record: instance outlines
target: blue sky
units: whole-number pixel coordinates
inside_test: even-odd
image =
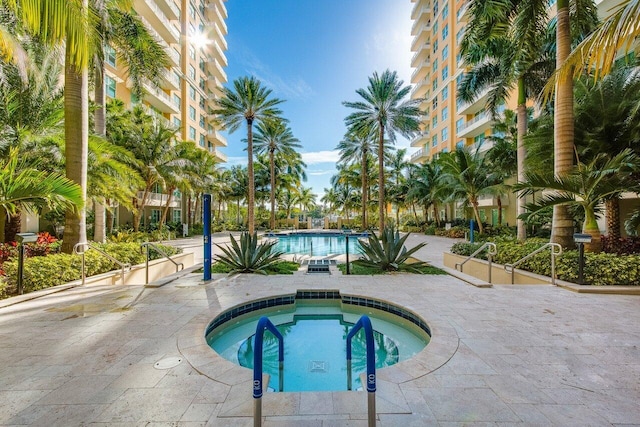
[[[230,84],[236,78],[246,75],[254,75],[273,91],[273,95],[287,101],[280,106],[295,135],[301,142],[303,159],[307,164],[308,181],[303,184],[321,196],[325,187],[329,187],[338,156],[335,147],[345,133],[344,119],[350,112],[341,102],[360,100],[355,89],[367,87],[367,79],[374,71],[395,70],[406,85],[410,84],[411,36],[411,0],[229,0],[226,4],[228,12],[228,66],[226,70]],[[229,158],[227,167],[237,164],[246,165],[247,159],[242,138],[246,138],[245,130],[241,128],[233,134],[226,134],[229,146],[224,149]],[[398,139],[398,148],[409,147],[409,141]]]

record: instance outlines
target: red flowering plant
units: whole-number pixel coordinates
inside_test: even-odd
[[[56,252],[59,245],[58,240],[58,239],[47,232],[39,232],[36,243],[29,243],[25,245],[25,255],[28,257],[41,256],[45,256],[49,254],[52,250]]]

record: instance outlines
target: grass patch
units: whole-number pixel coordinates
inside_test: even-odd
[[[356,265],[350,262],[350,275],[373,275],[388,274],[378,269]],[[446,272],[436,267],[430,265],[426,265],[428,266],[419,267],[420,274],[439,275],[446,275]],[[342,273],[343,275],[346,274],[346,264],[338,264],[337,267]],[[405,273],[412,274],[407,272],[402,272]]]
[[[284,274],[291,275],[299,269],[299,264],[294,262],[288,261],[279,261],[265,269],[269,275]],[[218,262],[212,264],[211,272],[218,274],[227,274],[231,271],[230,267]],[[201,268],[198,272],[202,272]]]

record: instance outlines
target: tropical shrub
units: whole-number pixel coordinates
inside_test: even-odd
[[[287,261],[277,261],[269,266],[265,268],[266,274],[271,275],[282,274],[291,275],[299,269],[299,264],[295,262]],[[217,263],[212,264],[212,273],[222,273],[227,274],[231,272],[232,268],[228,265],[217,262]]]
[[[278,261],[283,252],[279,251],[274,251],[273,248],[277,242],[264,242],[258,245],[258,240],[257,233],[250,234],[247,232],[242,232],[239,242],[230,234],[231,246],[224,246],[217,244],[215,245],[222,250],[224,255],[217,255],[218,262],[230,268],[229,274],[232,275],[243,273],[250,273],[267,274],[267,268],[271,266]]]
[[[46,288],[81,279],[81,256],[60,253],[24,259],[23,284],[25,293]],[[134,265],[144,263],[147,255],[141,251],[139,243],[123,243],[119,244],[108,243],[104,244],[94,244],[121,262]],[[90,276],[118,269],[120,267],[94,250],[88,250],[85,254],[86,275]],[[2,264],[6,274],[6,282],[10,290],[15,289],[17,278],[17,258],[13,258]],[[158,246],[168,255],[182,253],[181,249],[163,245]],[[162,257],[154,251],[150,251],[150,259],[156,259]]]
[[[458,225],[457,226],[453,226],[448,230],[441,228],[435,228],[435,236],[440,236],[452,238],[464,238],[469,229],[470,228]]]
[[[603,251],[607,253],[624,254],[640,254],[640,237],[623,237],[616,239],[612,239],[608,236],[602,236]]]
[[[366,267],[376,270],[388,272],[395,271],[404,271],[416,273],[421,273],[420,268],[429,264],[421,261],[408,262],[409,258],[417,251],[426,245],[426,243],[421,243],[408,251],[404,244],[410,234],[409,233],[400,238],[399,232],[392,227],[385,227],[381,233],[380,238],[373,232],[368,238],[368,243],[361,239],[360,242],[363,258],[353,261],[355,265]]]

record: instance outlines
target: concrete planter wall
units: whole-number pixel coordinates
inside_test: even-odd
[[[474,258],[466,262],[463,267],[463,273],[467,274],[482,280],[488,281],[488,261]],[[551,278],[525,271],[516,269],[514,275],[514,284],[551,284]],[[492,284],[511,284],[511,274],[506,272],[501,264],[492,263]],[[455,264],[463,261],[468,257],[455,254],[448,252],[444,252],[444,262],[445,266],[450,268],[455,269]]]

